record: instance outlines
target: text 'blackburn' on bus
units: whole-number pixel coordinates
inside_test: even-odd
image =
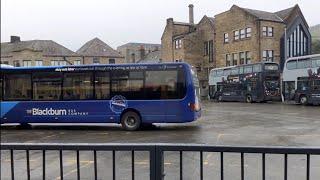
[[[1,69],[0,83],[1,89],[1,123],[19,123],[23,125],[31,123],[121,123],[124,129],[129,130],[135,130],[144,125],[149,125],[153,123],[182,123],[194,121],[201,116],[201,109],[199,99],[199,83],[195,73],[190,65],[183,63],[165,63],[163,64],[134,64],[112,65],[65,66],[49,67],[22,67],[16,68],[3,66]]]

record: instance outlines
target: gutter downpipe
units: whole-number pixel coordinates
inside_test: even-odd
[[[285,26],[284,42],[284,65],[285,67],[285,63],[287,59],[287,26]],[[281,97],[283,104],[285,101],[283,93],[283,73],[281,73],[280,89],[281,93]]]

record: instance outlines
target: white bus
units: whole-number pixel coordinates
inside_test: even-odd
[[[283,95],[285,100],[293,100],[295,92],[299,87],[298,86],[302,83],[298,83],[298,78],[311,76],[313,74],[317,74],[320,68],[320,54],[313,54],[315,55],[310,55],[297,57],[293,57],[286,60],[283,71]]]

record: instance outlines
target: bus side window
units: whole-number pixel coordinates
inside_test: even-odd
[[[257,64],[253,66],[253,72],[261,72],[261,68],[262,70],[261,65],[262,64]]]
[[[244,69],[244,73],[252,73],[252,66],[245,66]]]
[[[108,72],[96,72],[95,75],[95,95],[96,99],[110,99],[110,73]]]
[[[318,67],[320,67],[320,59],[316,58],[313,58],[312,61],[312,66],[313,68]]]
[[[313,89],[316,90],[320,90],[320,80],[315,80],[314,82],[314,86]]]
[[[63,99],[68,100],[78,100],[89,99],[93,99],[93,76],[91,72],[79,73],[75,73],[71,72],[73,73],[65,73],[64,75],[63,88]]]
[[[239,74],[243,74],[244,72],[244,67],[239,67]]]
[[[124,96],[125,98],[129,100],[140,99],[144,97],[143,89],[144,85],[143,79],[144,79],[143,75],[143,71],[132,71],[122,70],[112,71],[111,86],[111,96],[120,95]]]
[[[44,73],[40,72],[38,73],[34,73],[33,76],[33,99],[36,100],[59,100],[61,96],[61,74],[57,72],[49,73]]]
[[[294,61],[288,61],[286,66],[288,70],[296,69],[297,68],[297,64],[296,60],[292,60]]]
[[[8,74],[4,76],[4,96],[5,100],[30,100],[31,98],[31,75],[29,74]]]
[[[145,87],[146,97],[148,99],[176,99],[183,98],[185,95],[185,84],[184,77],[182,73],[182,72],[178,74],[179,71],[175,70],[171,70],[173,71],[146,71]]]

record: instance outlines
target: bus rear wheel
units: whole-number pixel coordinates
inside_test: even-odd
[[[252,100],[252,96],[251,95],[247,95],[246,98],[246,102],[248,103],[252,103],[253,101]]]
[[[303,96],[300,96],[299,100],[300,104],[305,105],[309,104],[308,103],[308,99],[305,95],[301,95]]]
[[[135,112],[131,111],[127,111],[129,112],[126,112],[122,115],[121,120],[121,124],[124,129],[130,131],[134,131],[139,129],[141,125],[141,119],[139,115]]]

